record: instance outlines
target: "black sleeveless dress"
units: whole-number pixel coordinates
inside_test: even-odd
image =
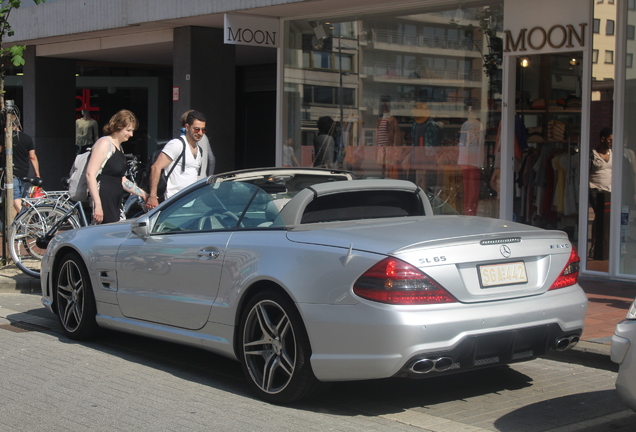
[[[115,151],[107,161],[97,179],[99,186],[99,193],[104,217],[102,223],[110,223],[119,221],[123,212],[122,203],[124,191],[122,184],[122,177],[126,174],[127,166],[126,160],[122,151],[115,148]]]

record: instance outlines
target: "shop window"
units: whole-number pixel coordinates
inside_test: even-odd
[[[635,38],[635,31],[636,27],[633,25],[628,25],[627,28],[627,39],[630,40],[634,40]]]
[[[605,64],[613,64],[614,62],[614,51],[608,50],[606,50],[605,53]]]
[[[593,33],[597,34],[600,33],[600,19],[595,18],[593,21]]]
[[[463,2],[459,14],[457,5],[439,7],[446,10],[430,11],[430,7],[413,7],[408,10],[387,8],[380,13],[362,13],[354,18],[297,19],[286,23],[284,86],[301,85],[301,93],[286,92],[284,105],[289,108],[283,116],[282,130],[288,131],[298,145],[295,151],[301,166],[312,166],[317,135],[331,134],[334,142],[333,166],[353,171],[359,178],[399,178],[411,180],[433,194],[442,202],[461,214],[497,217],[499,206],[498,191],[492,187],[491,179],[496,177],[496,140],[501,118],[502,75],[501,71],[502,45],[503,1],[495,0],[471,7]],[[325,129],[321,118],[329,118],[336,127]]]
[[[598,49],[594,49],[592,53],[592,63],[596,64],[597,62],[598,64],[599,51]]]
[[[607,20],[606,27],[606,35],[611,36],[613,36],[615,31],[615,21],[613,20]]]

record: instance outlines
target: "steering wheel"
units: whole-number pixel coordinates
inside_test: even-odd
[[[205,225],[205,221],[211,221],[210,217],[214,218],[225,228],[234,228],[238,226],[243,227],[243,223],[238,224],[239,220],[239,217],[230,211],[227,210],[221,213],[212,210],[205,213],[201,219],[200,223]],[[228,219],[235,222],[233,224],[229,223]]]

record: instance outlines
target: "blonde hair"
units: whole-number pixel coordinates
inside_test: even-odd
[[[108,123],[103,128],[104,133],[107,135],[117,132],[125,128],[131,124],[135,130],[138,128],[139,124],[137,119],[131,111],[123,109],[125,110],[121,110],[111,117]]]

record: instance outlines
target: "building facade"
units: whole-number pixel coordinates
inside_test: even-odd
[[[567,232],[580,254],[583,273],[609,278],[636,279],[636,157],[628,137],[636,135],[631,117],[636,110],[636,75],[633,71],[636,16],[634,0],[535,0],[460,1],[444,0],[395,1],[277,0],[198,1],[184,0],[50,0],[37,6],[26,3],[10,15],[16,35],[8,41],[27,45],[26,66],[8,69],[7,94],[22,110],[25,131],[34,137],[47,185],[66,175],[75,153],[74,122],[86,109],[101,126],[120,108],[132,109],[143,125],[125,149],[144,157],[177,133],[180,113],[193,107],[207,115],[207,133],[217,160],[217,171],[272,165],[319,166],[349,169],[362,178],[384,177],[412,180],[433,194],[438,211],[499,218]],[[603,128],[613,128],[611,189],[599,194],[590,188],[591,158]]]

